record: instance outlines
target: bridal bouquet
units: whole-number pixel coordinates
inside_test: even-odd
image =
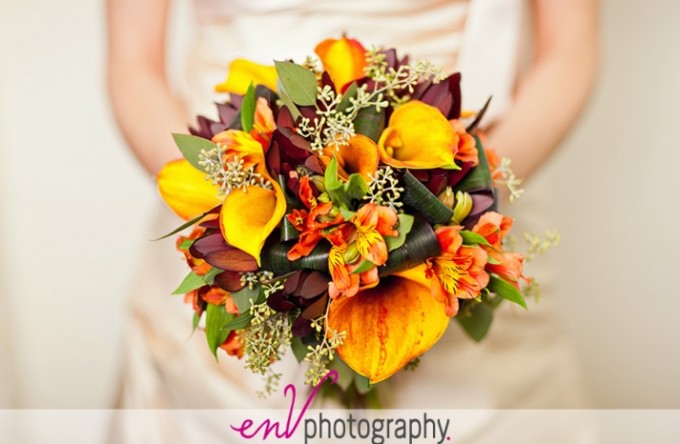
[[[430,63],[398,58],[395,49],[365,49],[357,40],[343,38],[322,41],[315,49],[318,59],[309,58],[300,64],[282,60],[269,67],[242,60],[232,62],[227,80],[215,89],[230,93],[230,101],[218,105],[219,121],[201,117],[191,135],[175,134],[173,138],[185,158],[168,163],[157,177],[161,198],[187,222],[168,236],[194,226],[189,236],[180,236],[176,244],[192,270],[174,293],[185,294],[194,311],[194,328],[204,328],[209,348],[217,356],[218,349],[245,361],[245,368],[264,375],[270,392],[280,376],[271,367],[290,347],[299,361],[307,364],[306,382],[315,386],[332,368],[339,371],[342,390],[361,393],[414,363],[442,337],[453,317],[474,340],[481,340],[488,331],[494,308],[504,299],[526,307],[520,287],[524,257],[504,249],[504,239],[513,221],[497,212],[494,187],[495,155],[485,151],[475,129],[484,113],[461,113],[460,73],[444,76]]]

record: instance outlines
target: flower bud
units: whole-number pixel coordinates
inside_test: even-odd
[[[310,180],[315,186],[317,190],[321,193],[325,192],[326,190],[324,177],[317,175],[312,175],[314,176],[310,176]]]
[[[360,254],[357,247],[355,243],[350,243],[352,244],[349,244],[345,253],[344,252],[344,257],[345,263],[349,264],[353,264],[354,263],[360,259]]]
[[[455,197],[455,205],[453,206],[454,214],[451,220],[456,224],[461,224],[465,218],[469,215],[472,209],[473,203],[472,198],[470,194],[466,192],[458,191]]]
[[[445,205],[449,208],[453,209],[455,202],[455,197],[451,187],[447,186],[444,191],[443,191],[438,195],[438,199]]]

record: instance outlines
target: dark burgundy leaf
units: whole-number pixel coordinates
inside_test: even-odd
[[[287,279],[284,285],[284,292],[290,295],[295,294],[301,283],[303,276],[304,271],[297,271]]]
[[[224,290],[230,292],[235,292],[241,290],[244,286],[241,280],[241,274],[237,272],[233,271],[224,271],[216,276],[214,280],[215,284]]]
[[[299,316],[299,317],[295,319],[291,328],[292,335],[299,337],[303,337],[308,335],[312,333],[313,331],[310,320],[305,319]]]
[[[197,239],[192,245],[189,250],[190,254],[194,257],[199,259],[214,251],[228,250],[230,247],[226,243],[221,233],[217,233]]]
[[[423,102],[438,108],[444,116],[448,116],[452,102],[452,98],[448,88],[448,82],[441,82],[432,85],[425,93],[421,99]]]
[[[326,294],[304,309],[300,316],[305,319],[311,320],[317,318],[325,313],[328,300],[328,295]]]
[[[254,257],[236,248],[229,246],[228,249],[220,251],[212,251],[204,256],[204,260],[211,265],[215,267],[223,270],[243,272],[255,271],[259,268]]]
[[[450,111],[448,115],[448,119],[457,119],[460,117],[462,101],[461,96],[461,89],[460,85],[461,81],[461,73],[454,73],[448,77],[447,81],[449,85],[449,90],[451,94],[452,98],[452,105]]]
[[[269,296],[267,300],[267,305],[273,309],[279,312],[287,312],[297,307],[296,305],[290,301],[286,299],[284,294],[281,290]]]
[[[312,271],[306,278],[300,289],[299,294],[302,298],[310,299],[318,296],[324,292],[328,291],[328,285],[331,279],[329,275],[316,271]]]
[[[453,187],[459,183],[471,170],[473,165],[471,162],[464,162],[460,165],[462,169],[449,172],[447,180],[449,186]]]

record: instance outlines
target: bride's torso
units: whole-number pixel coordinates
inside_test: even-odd
[[[471,109],[479,108],[490,94],[495,97],[489,117],[495,118],[504,112],[509,102],[514,79],[517,45],[523,0],[223,0],[194,0],[197,23],[193,43],[188,53],[185,91],[192,111],[212,114],[211,104],[220,98],[213,93],[213,86],[224,79],[229,62],[236,58],[245,58],[264,64],[271,64],[273,60],[292,59],[300,61],[313,54],[313,47],[320,41],[345,34],[359,40],[367,46],[395,47],[399,54],[409,54],[415,59],[426,59],[442,67],[445,72],[461,71],[463,75],[464,107]]]

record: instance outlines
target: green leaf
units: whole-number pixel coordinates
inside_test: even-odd
[[[356,133],[365,135],[377,143],[382,132],[385,126],[385,111],[382,109],[376,111],[375,107],[370,107],[366,108],[361,108],[353,122],[354,128]]]
[[[455,318],[459,324],[463,329],[474,341],[479,342],[486,336],[488,332],[493,319],[493,310],[486,303],[477,303],[470,311],[468,316],[459,315]]]
[[[263,295],[261,286],[257,286],[251,289],[247,286],[236,292],[232,292],[231,295],[238,309],[239,313],[249,313],[251,305],[259,303],[261,298]]]
[[[487,240],[481,235],[477,233],[467,230],[462,230],[458,233],[462,236],[463,244],[468,245],[480,245],[490,246]]]
[[[372,262],[368,260],[364,260],[352,273],[354,274],[358,274],[363,273],[369,270],[375,266]]]
[[[487,289],[507,300],[515,303],[521,306],[525,309],[528,309],[524,296],[512,285],[503,279],[495,275],[491,275]]]
[[[307,346],[305,345],[300,337],[293,337],[291,340],[291,347],[294,354],[298,363],[302,363],[308,352]]]
[[[158,238],[151,240],[153,241],[157,241],[165,239],[186,229],[197,223],[213,210],[202,214],[188,221],[172,231]]]
[[[254,117],[256,105],[256,101],[255,90],[252,82],[251,82],[243,99],[240,112],[241,124],[243,131],[248,133],[252,130],[254,122]]]
[[[279,97],[283,103],[289,110],[294,121],[298,119],[301,115],[300,111],[289,96],[285,90],[280,78],[277,81],[278,93]]]
[[[280,239],[282,242],[286,242],[294,240],[298,238],[300,233],[297,230],[287,217],[283,216],[281,223],[281,227]]]
[[[182,250],[189,250],[195,241],[195,239],[187,239],[180,243],[178,248]]]
[[[360,199],[364,197],[368,191],[368,187],[361,175],[357,173],[354,173],[349,176],[347,183],[343,184],[343,188],[348,198],[352,200],[356,200]]]
[[[212,267],[204,276],[203,275],[205,283],[209,285],[213,285],[214,284],[214,280],[216,276],[224,271],[224,270]]]
[[[175,290],[171,294],[175,295],[179,295],[184,294],[201,287],[205,285],[205,281],[203,276],[198,275],[191,270],[189,273]]]
[[[399,222],[398,227],[398,236],[388,236],[384,237],[385,242],[390,252],[400,247],[405,243],[407,235],[411,230],[413,226],[414,221],[414,217],[412,215],[404,214],[399,214],[398,217]]]
[[[384,276],[413,267],[422,263],[428,258],[438,256],[441,252],[441,247],[432,227],[427,221],[421,218],[417,218],[414,222],[413,226],[402,246],[390,252],[387,263],[383,266],[379,268],[379,276]]]
[[[371,386],[370,381],[367,377],[359,374],[356,374],[355,381],[355,386],[358,392],[363,395],[367,393],[371,390]]]
[[[440,201],[436,195],[435,195],[411,173],[407,170],[403,177],[404,181],[404,190],[403,199],[404,203],[423,214],[432,224],[446,224],[450,221],[454,214],[453,210]]]
[[[201,171],[205,171],[203,167],[199,163],[199,155],[203,150],[210,151],[217,146],[209,140],[196,136],[185,134],[172,133],[172,135],[175,142],[183,156],[191,165]]]
[[[352,82],[343,95],[341,100],[336,109],[340,112],[344,113],[351,105],[351,100],[357,96],[358,91],[358,87],[356,82]]]
[[[478,153],[479,162],[478,166],[474,168],[467,174],[463,180],[454,187],[455,190],[467,191],[483,189],[492,190],[493,188],[493,183],[489,167],[480,138],[478,136],[474,136]]]
[[[206,337],[210,350],[217,360],[217,349],[225,341],[231,331],[223,328],[227,323],[234,319],[235,315],[226,312],[224,305],[220,305],[208,304],[206,312]]]
[[[338,373],[338,379],[336,385],[345,391],[349,388],[354,381],[356,372],[353,370],[336,354],[334,358],[331,362],[329,366],[329,370],[336,370]]]
[[[291,62],[283,61],[275,61],[275,66],[284,91],[295,104],[302,106],[312,106],[316,104],[317,88],[317,80],[314,73],[300,65]]]
[[[177,295],[184,294],[201,287],[205,285],[213,285],[215,276],[223,272],[223,270],[215,268],[211,268],[205,275],[198,275],[192,271],[187,275],[178,287],[170,294]]]
[[[198,313],[194,312],[194,314],[192,324],[192,332],[195,331],[199,324],[201,318],[202,312],[200,316]]]
[[[290,261],[287,256],[288,252],[292,246],[284,243],[273,244],[266,244],[261,254],[262,264],[261,268],[271,271],[276,275],[283,275],[297,270],[306,269],[328,272],[328,254],[330,250],[330,244],[322,240],[309,255],[294,261]]]
[[[230,321],[225,324],[222,328],[229,331],[234,330],[241,330],[247,328],[250,324],[253,317],[249,311],[240,314]]]

